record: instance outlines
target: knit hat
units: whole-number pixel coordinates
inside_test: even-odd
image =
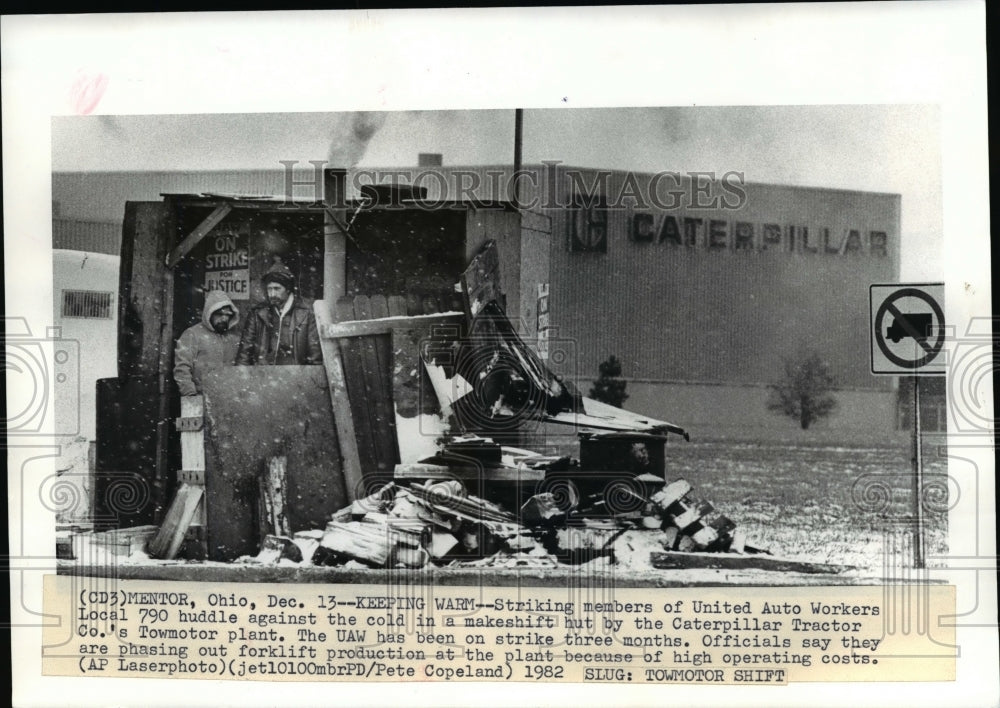
[[[295,279],[294,275],[290,269],[281,262],[280,258],[276,258],[275,261],[262,277],[262,284],[266,287],[268,283],[274,282],[290,290],[294,289]]]

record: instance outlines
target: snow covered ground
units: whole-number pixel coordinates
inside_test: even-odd
[[[780,558],[851,567],[842,574],[845,580],[898,577],[893,569],[907,567],[913,562],[909,536],[913,511],[912,475],[908,450],[883,448],[807,447],[755,444],[674,442],[666,447],[667,482],[682,477],[690,482],[696,495],[711,502],[746,534],[747,542]],[[567,572],[610,573],[626,583],[629,576],[648,579],[657,575],[690,577],[691,582],[739,583],[776,577],[773,571],[655,570],[650,563],[650,553],[662,550],[662,532],[635,529],[626,532],[614,542],[616,565],[611,569],[608,558],[601,558]],[[947,479],[944,459],[929,459],[925,466],[925,490],[926,554],[931,568],[947,550]],[[193,565],[183,561],[155,561],[139,550],[130,557],[106,558],[104,549],[88,546],[75,562],[81,565]],[[354,563],[342,569],[366,571],[364,566]],[[195,565],[224,566],[233,564],[204,563]],[[475,567],[455,571],[476,573]],[[284,559],[279,565],[296,566]],[[525,572],[553,572],[540,569]]]
[[[914,515],[910,451],[906,448],[796,447],[769,444],[677,443],[667,445],[667,479],[686,478],[698,493],[737,523],[758,544],[780,557],[851,566],[877,574],[901,562],[899,545],[906,544],[907,519]],[[944,555],[947,550],[947,509],[949,505],[945,459],[926,456],[924,468],[924,511],[927,557]]]

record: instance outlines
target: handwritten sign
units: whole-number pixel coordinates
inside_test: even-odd
[[[234,299],[249,299],[249,254],[247,234],[233,233],[221,233],[214,235],[209,242],[209,251],[205,257],[205,291],[217,290],[222,291]]]

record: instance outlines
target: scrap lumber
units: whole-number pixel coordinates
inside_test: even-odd
[[[349,319],[338,322],[326,324],[319,330],[322,337],[333,339],[352,338],[379,335],[388,335],[397,330],[403,330],[415,327],[425,328],[439,325],[458,326],[462,321],[462,314],[454,312],[448,312],[423,315],[406,315],[405,297],[391,296],[386,299],[389,315],[367,320],[355,320],[353,313],[353,301],[348,298],[343,299],[351,302],[352,312]]]
[[[441,464],[447,461],[440,458],[431,458],[435,462],[421,462],[395,465],[394,478],[401,482],[412,481],[457,479],[466,482],[482,480],[486,482],[505,482],[538,483],[543,482],[546,469],[540,466],[530,466],[524,463],[517,465],[504,465],[485,467],[468,464]]]
[[[345,377],[345,388],[348,406],[353,423],[354,438],[359,464],[359,482],[363,479],[364,475],[375,468],[377,457],[374,430],[375,422],[372,417],[372,411],[368,403],[374,392],[370,389],[371,381],[365,374],[364,349],[361,337],[352,337],[334,341],[333,346],[338,349]],[[335,314],[339,321],[355,321],[354,298],[342,297],[336,303]]]
[[[428,505],[405,490],[401,490],[389,512],[391,518],[418,519],[429,524],[437,530],[443,530],[447,532],[457,531],[460,525],[460,520],[455,517],[450,518],[446,515],[436,511]]]
[[[259,478],[259,488],[260,530],[262,539],[272,536],[289,537],[291,533],[287,515],[286,484],[286,472],[287,458],[282,455],[268,458]]]
[[[439,559],[447,555],[458,545],[459,541],[453,534],[439,530],[432,531],[432,542],[429,550],[433,558]]]
[[[208,555],[207,532],[207,500],[204,493],[206,464],[205,457],[204,405],[204,396],[181,397],[181,417],[177,422],[180,433],[182,469],[178,474],[178,481],[202,487],[203,491],[202,501],[197,506],[194,517],[185,532],[184,550],[186,558],[200,560],[205,559]]]
[[[842,566],[776,558],[764,555],[744,555],[732,553],[710,553],[670,552],[651,552],[650,561],[653,567],[659,569],[686,569],[695,568],[733,570],[763,570],[781,572],[792,572],[814,574],[836,574],[850,569],[850,566]]]
[[[667,512],[675,502],[679,501],[682,497],[691,491],[691,485],[685,479],[679,479],[666,486],[651,497],[651,501],[659,507],[663,512]]]
[[[602,550],[610,547],[614,540],[628,529],[612,520],[581,519],[558,530],[557,539],[561,550],[568,551],[583,549]]]
[[[673,482],[652,496],[650,500],[655,506],[664,520],[664,524],[676,527],[682,531],[693,525],[715,509],[710,502],[696,498],[691,495],[691,486],[686,480],[680,479]]]
[[[151,557],[169,560],[175,558],[184,540],[186,531],[195,517],[198,505],[202,502],[204,491],[204,486],[182,483],[179,488],[171,505],[157,533],[149,543],[148,552]]]
[[[550,493],[542,493],[529,498],[522,506],[520,510],[520,519],[522,524],[531,527],[544,527],[561,526],[566,522],[566,511],[559,506],[554,494]]]
[[[440,406],[419,362],[418,344],[431,335],[433,328],[445,325],[456,331],[463,318],[458,312],[420,316],[405,316],[406,305],[404,297],[375,295],[340,299],[336,306],[339,322],[335,324],[323,323],[323,339],[336,338],[339,343],[350,407],[357,422],[355,430],[360,463],[364,470],[389,471],[413,445],[407,445],[401,450],[399,442],[399,426],[403,424],[407,431],[416,426],[405,423],[420,414],[440,414]],[[433,436],[441,431],[420,431]],[[416,451],[417,458],[427,454]]]
[[[144,525],[135,527],[92,533],[88,537],[94,545],[101,547],[116,556],[128,556],[145,548],[149,540],[156,534],[158,529],[155,525]]]
[[[254,558],[252,562],[263,564],[275,564],[280,560],[284,558],[296,563],[302,562],[303,558],[302,551],[292,538],[273,535],[266,535],[263,540],[259,554]]]
[[[400,460],[396,436],[395,414],[393,408],[393,383],[390,335],[379,334],[359,338],[365,389],[368,394],[364,402],[367,406],[372,426],[374,465],[370,470],[389,471]],[[362,296],[354,297],[354,319],[362,321],[388,317],[388,306],[384,295]]]
[[[381,524],[352,521],[350,522],[332,522],[328,524],[320,543],[320,548],[331,551],[340,556],[361,561],[377,567],[385,567],[389,562],[394,547],[394,537],[386,525]]]
[[[432,485],[413,484],[410,488],[416,497],[436,510],[471,522],[517,525],[517,520],[514,515],[502,510],[499,506],[473,496],[464,497],[453,494],[443,493]]]
[[[451,565],[456,567],[471,568],[495,568],[506,569],[515,568],[528,570],[535,569],[550,569],[558,567],[559,563],[557,559],[548,555],[533,556],[528,554],[499,552],[497,554],[477,560],[469,561],[454,560]]]
[[[334,416],[334,420],[342,459],[342,466],[347,498],[352,501],[356,499],[363,482],[362,472],[352,411],[340,351],[335,342],[325,337],[321,337],[320,342]],[[329,325],[328,304],[317,300],[314,304],[314,312],[319,328]]]
[[[692,550],[697,551],[710,550],[727,550],[732,542],[732,533],[737,526],[727,516],[717,513],[703,517],[690,528],[686,532],[679,546],[679,550],[686,551]]]
[[[502,447],[491,439],[472,434],[466,434],[453,437],[444,444],[444,449],[441,456],[447,459],[452,458],[462,461],[471,461],[486,466],[498,466],[502,464]]]
[[[192,555],[202,559],[207,555],[206,516],[204,497],[205,488],[204,413],[204,399],[202,395],[181,397],[181,417],[174,422],[180,433],[182,458],[181,463],[182,468],[178,473],[179,487],[158,531],[149,542],[148,551],[151,557],[169,559],[175,558],[185,540],[190,539]]]

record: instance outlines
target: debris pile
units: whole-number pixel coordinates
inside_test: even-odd
[[[586,563],[601,558],[615,564],[616,549],[652,548],[660,552],[759,552],[742,541],[734,523],[694,494],[690,484],[682,478],[667,484],[661,476],[631,471],[611,472],[586,469],[595,450],[623,448],[632,452],[657,438],[653,436],[618,434],[587,437],[585,463],[568,457],[553,457],[496,444],[491,439],[467,435],[450,439],[438,454],[417,463],[396,465],[394,479],[333,514],[325,529],[298,532],[289,537],[268,534],[254,563],[292,562],[324,566],[339,566],[355,562],[371,568],[444,566],[510,568],[549,568]],[[615,543],[627,533],[650,536],[653,544]]]

